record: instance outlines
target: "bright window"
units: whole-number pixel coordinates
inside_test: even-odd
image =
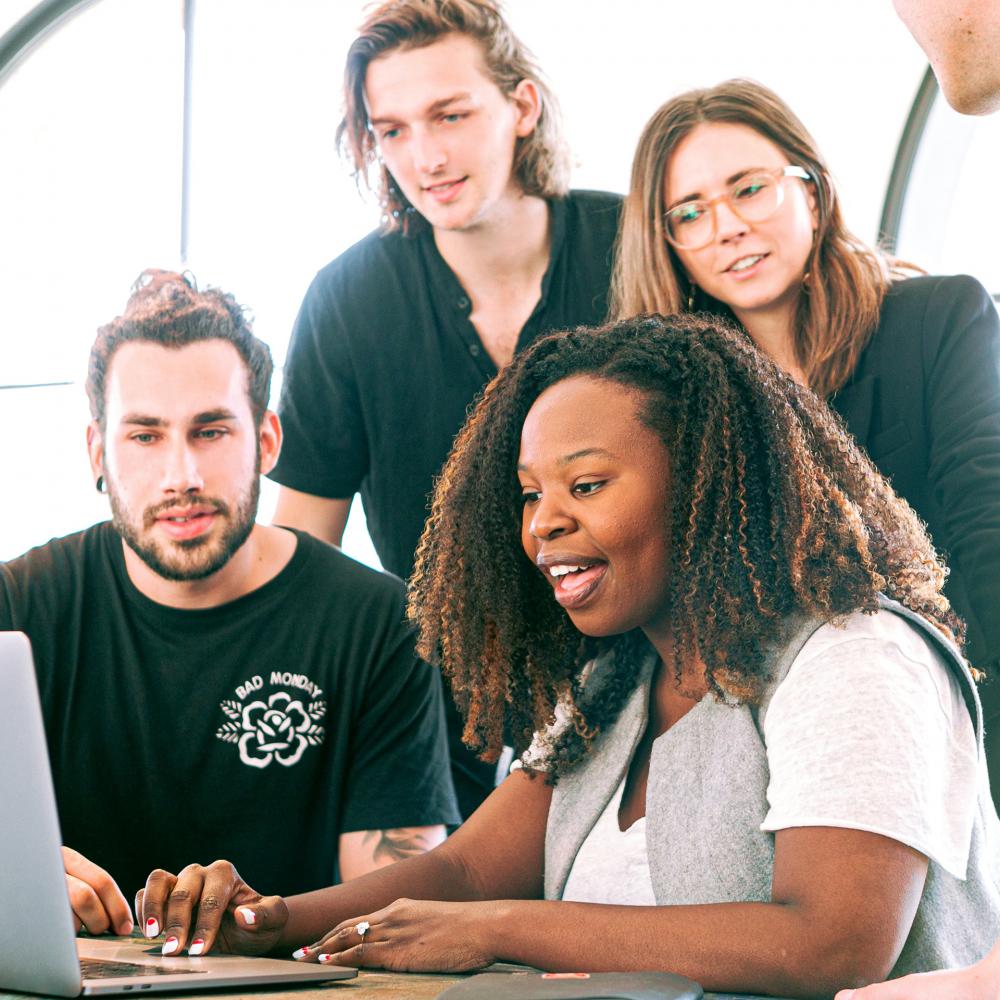
[[[918,146],[904,201],[897,247],[898,254],[934,273],[968,273],[978,277],[995,296],[1000,295],[1000,257],[995,242],[1000,219],[1000,202],[995,195],[997,166],[1000,161],[1000,116],[974,117],[958,115],[939,95],[934,101]]]
[[[5,429],[5,486],[0,525],[0,560],[106,516],[107,502],[94,492],[83,443],[87,415],[82,384],[87,352],[97,326],[122,310],[130,284],[145,266],[181,267],[181,234],[184,37],[182,0],[97,0],[45,40],[0,87],[0,338],[0,419]],[[888,3],[844,0],[835,6],[762,0],[737,12],[731,0],[666,5],[660,0],[507,0],[509,18],[538,56],[562,102],[574,164],[574,186],[626,190],[631,157],[641,127],[656,107],[674,92],[739,75],[755,77],[785,96],[816,136],[838,178],[849,221],[860,234],[872,240],[900,129],[926,63]],[[222,286],[254,310],[258,332],[281,363],[296,310],[313,273],[374,226],[378,207],[362,200],[333,147],[344,55],[362,14],[363,0],[196,0],[193,37],[187,265],[202,282]],[[375,560],[356,503],[344,547],[362,559]],[[30,0],[0,0],[0,32],[33,6]],[[276,488],[265,484],[260,517],[270,520]]]

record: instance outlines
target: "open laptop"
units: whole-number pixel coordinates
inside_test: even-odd
[[[0,855],[0,989],[31,992],[66,997],[88,995],[303,983],[355,977],[356,969],[260,958],[218,955],[164,958],[144,940],[76,938],[63,868],[59,827],[31,649],[25,634],[0,631]],[[95,795],[99,794],[99,776],[95,775]]]

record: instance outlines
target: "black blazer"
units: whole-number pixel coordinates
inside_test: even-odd
[[[990,295],[975,278],[925,276],[897,282],[887,294],[879,323],[850,381],[829,400],[878,467],[927,524],[934,543],[952,569],[945,592],[968,626],[968,654],[972,663],[988,669],[1000,665],[1000,321]],[[987,717],[1000,713],[1000,681],[993,681],[981,690]]]

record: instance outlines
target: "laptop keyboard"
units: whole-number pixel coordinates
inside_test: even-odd
[[[143,976],[176,975],[180,973],[186,974],[193,973],[205,973],[205,969],[170,969],[153,965],[140,964],[97,959],[83,958],[80,961],[83,979],[101,979]]]

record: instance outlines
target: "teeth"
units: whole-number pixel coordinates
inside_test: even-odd
[[[575,572],[582,571],[585,567],[579,566],[557,565],[550,568],[550,576],[558,578],[564,576],[571,572]]]
[[[763,255],[755,255],[741,259],[731,266],[730,271],[741,271],[747,269],[755,264],[763,258]]]

